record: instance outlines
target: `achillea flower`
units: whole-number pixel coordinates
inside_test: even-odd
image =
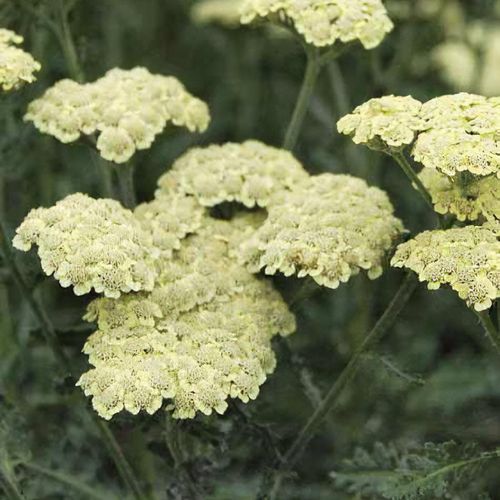
[[[33,245],[37,245],[43,271],[48,275],[53,275],[63,287],[73,286],[75,295],[87,294],[93,289],[98,293],[103,293],[106,297],[119,298],[121,293],[152,289],[156,278],[155,263],[158,252],[153,246],[152,238],[141,226],[132,213],[124,208],[116,201],[104,199],[96,200],[80,193],[68,196],[49,208],[39,208],[32,210],[18,228],[12,244],[19,250],[28,251]]]
[[[420,117],[422,103],[412,97],[384,96],[386,97],[372,99],[357,107],[352,114],[347,115],[338,122],[337,126],[340,133],[352,136],[353,140],[356,144],[364,144],[375,150],[383,150],[402,147],[411,144],[415,139],[417,132],[423,129],[423,123]]]
[[[98,134],[97,148],[104,159],[117,163],[123,163],[129,160],[137,150],[147,149],[168,124],[185,127],[192,132],[203,131],[207,128],[210,118],[207,105],[187,92],[182,84],[175,78],[152,74],[144,68],[137,67],[131,70],[114,69],[107,72],[105,76],[90,84],[82,84],[69,80],[62,80],[46,91],[44,95],[31,103],[25,116],[25,120],[30,121],[42,132],[52,135],[62,142],[67,143],[75,141],[82,135]]]
[[[453,214],[459,221],[474,221],[482,217],[488,220],[496,219],[500,221],[500,179],[494,176],[476,178],[472,177],[461,181],[460,176],[451,178],[435,170],[425,167],[419,175],[424,185],[431,195],[436,212],[440,214]]]
[[[200,0],[194,4],[191,10],[191,17],[194,23],[201,25],[214,23],[219,24],[227,28],[235,28],[241,25],[240,24],[241,10],[244,0]]]
[[[154,246],[160,251],[162,256],[167,258],[171,256],[173,251],[180,248],[181,241],[188,235],[195,232],[200,228],[205,212],[205,208],[200,205],[194,198],[183,195],[174,194],[170,194],[161,197],[150,202],[139,205],[135,210],[134,214],[141,224],[144,230],[150,234],[153,241]]]
[[[200,236],[189,236],[172,258],[159,261],[165,264],[153,292],[122,296],[119,300],[98,299],[90,304],[86,320],[98,322],[98,329],[87,341],[84,350],[94,368],[82,375],[78,383],[92,400],[95,410],[106,420],[123,410],[136,414],[143,409],[153,415],[167,399],[174,418],[194,418],[198,412],[208,415],[215,411],[222,414],[227,409],[227,398],[238,398],[245,402],[257,397],[260,386],[274,369],[276,361],[271,345],[271,338],[279,333],[290,334],[295,328],[294,317],[271,284],[252,275],[229,258],[229,245],[225,237],[240,229],[231,227],[232,222],[208,221]]]
[[[250,208],[257,206],[266,207],[274,196],[283,190],[289,190],[298,182],[307,178],[308,174],[301,165],[289,152],[268,146],[256,141],[247,141],[241,144],[228,143],[221,146],[215,145],[204,148],[193,148],[176,161],[170,171],[160,178],[157,196],[161,197],[163,193],[178,192],[193,196],[203,205],[210,207],[225,202],[238,202]]]
[[[366,270],[370,278],[377,278],[382,272],[382,264],[386,253],[394,244],[403,229],[401,222],[393,214],[393,209],[386,194],[377,188],[370,188],[363,180],[345,175],[322,174],[303,181],[292,191],[269,207],[268,219],[240,248],[242,261],[247,262],[249,271],[256,272],[262,269],[268,274],[282,273],[286,276],[295,275],[299,277],[311,276],[318,284],[335,289],[361,270]]]
[[[384,38],[393,28],[393,24],[389,18],[381,0],[245,0],[242,10],[242,23],[247,24],[259,18],[272,18],[281,16],[292,22],[295,29],[305,40],[309,44],[319,47],[331,46],[338,41],[345,43],[359,40],[366,49],[371,49],[379,45]]]
[[[0,86],[5,92],[19,87],[25,83],[33,83],[37,78],[33,75],[42,68],[41,66],[30,54],[15,46],[23,42],[23,38],[12,31],[0,28]]]
[[[466,301],[467,305],[478,311],[488,310],[495,300],[500,297],[500,225],[498,221],[486,223],[482,226],[469,226],[455,229],[428,231],[420,234],[413,239],[399,246],[392,261],[393,267],[404,267],[412,270],[418,274],[420,281],[428,281],[428,289],[437,289],[444,285],[448,285],[459,294],[460,298]]]

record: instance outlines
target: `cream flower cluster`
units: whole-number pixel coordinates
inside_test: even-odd
[[[154,245],[159,251],[162,257],[168,258],[172,256],[174,250],[179,250],[181,245],[181,241],[188,235],[195,232],[201,227],[203,218],[205,214],[205,209],[193,198],[175,193],[170,193],[150,202],[141,204],[135,209],[134,214],[144,230],[150,234]]]
[[[158,253],[153,244],[151,236],[143,229],[132,213],[124,208],[116,201],[104,199],[96,200],[80,193],[68,196],[49,208],[39,208],[32,210],[18,228],[13,244],[18,250],[27,251],[35,244],[38,248],[38,252],[43,270],[48,276],[53,275],[63,287],[73,287],[76,295],[88,294],[93,288],[97,293],[102,293],[107,297],[118,298],[123,293],[142,290],[152,290],[156,276],[155,263]]]
[[[462,179],[458,176],[454,179],[429,168],[424,168],[419,176],[424,185],[431,195],[436,212],[440,214],[453,214],[459,221],[475,221],[482,217],[488,220],[496,219],[500,221],[500,179],[494,176]]]
[[[173,168],[160,178],[157,197],[161,197],[162,193],[179,192],[195,197],[201,205],[211,207],[224,202],[238,202],[250,208],[256,206],[265,207],[269,205],[273,196],[284,190],[288,190],[302,180],[307,179],[308,175],[302,166],[289,152],[268,146],[258,141],[247,141],[240,144],[232,143],[192,149],[174,163]]]
[[[355,109],[353,113],[342,118],[338,123],[339,132],[352,136],[354,141],[382,151],[389,151],[414,144],[411,153],[415,160],[430,168],[452,177],[461,172],[468,172],[477,176],[500,175],[500,98],[488,98],[473,94],[461,93],[437,97],[423,104],[413,98],[388,96],[371,100]]]
[[[90,305],[86,319],[98,322],[98,330],[88,340],[84,348],[94,368],[82,375],[78,383],[92,399],[94,408],[105,419],[123,410],[136,414],[143,409],[153,415],[162,405],[164,400],[170,400],[174,418],[192,418],[199,412],[209,415],[214,411],[222,414],[227,409],[227,398],[238,398],[245,402],[256,398],[262,384],[274,369],[276,361],[271,345],[271,338],[278,333],[289,334],[295,330],[295,319],[271,284],[252,275],[229,258],[229,241],[234,235],[236,226],[229,222],[205,219],[205,224],[198,235],[188,237],[173,259],[162,260],[165,266],[153,292],[124,296],[118,300],[98,299]]]
[[[237,28],[240,24],[241,10],[244,0],[200,0],[194,4],[190,14],[193,22],[200,25],[216,23],[228,28]]]
[[[186,128],[191,131],[203,131],[207,128],[210,118],[207,104],[192,96],[176,78],[152,74],[145,68],[138,67],[131,70],[114,69],[109,71],[101,78],[92,83],[80,84],[71,80],[62,80],[46,91],[44,95],[30,104],[24,119],[32,122],[42,132],[52,135],[65,144],[75,141],[82,135],[98,134],[97,148],[104,159],[117,163],[127,162],[137,150],[148,149],[157,135],[161,133],[169,123]]]
[[[379,45],[387,34],[392,30],[393,24],[389,18],[381,0],[245,0],[242,10],[242,23],[247,24],[258,18],[266,18],[283,15],[292,22],[296,31],[304,38],[307,43],[317,47],[324,47],[333,45],[338,41],[345,43],[359,40],[366,49],[371,49]]]
[[[0,87],[5,91],[15,89],[25,83],[33,83],[37,78],[33,75],[41,69],[41,66],[30,54],[15,46],[23,43],[23,38],[12,31],[6,29],[0,28]]]
[[[469,226],[455,229],[428,231],[420,234],[413,239],[399,246],[391,264],[396,267],[405,267],[412,270],[418,274],[420,281],[427,281],[429,289],[438,289],[442,285],[449,285],[468,305],[478,311],[488,310],[500,296],[500,222],[487,222],[484,226]]]
[[[449,176],[453,176],[460,172],[469,172],[478,176],[486,176],[494,174],[500,177],[500,100],[496,98],[488,99],[482,96],[464,93],[435,98],[423,104],[421,116],[425,123],[424,130],[418,137],[412,152],[414,159],[426,167],[435,169]]]
[[[420,115],[422,106],[421,102],[409,96],[403,97],[390,95],[380,98],[372,99],[357,107],[352,113],[340,119],[337,125],[340,133],[352,136],[353,141],[357,144],[365,144],[376,150],[382,150],[387,147],[398,148],[411,144],[415,139],[416,133],[424,127]]]
[[[268,218],[252,237],[241,245],[241,258],[248,263],[249,269],[254,273],[264,268],[265,274],[274,274],[279,271],[286,276],[295,275],[299,277],[311,276],[319,285],[336,288],[361,270],[366,270],[372,280],[381,274],[385,254],[395,243],[403,228],[400,220],[394,217],[393,208],[386,194],[377,188],[370,187],[362,180],[346,175],[321,174],[308,179],[298,184],[296,188],[271,206]]]

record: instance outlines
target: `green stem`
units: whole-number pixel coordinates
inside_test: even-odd
[[[77,492],[85,495],[85,498],[99,500],[109,500],[113,497],[106,493],[102,493],[79,481],[61,472],[53,471],[35,463],[24,463],[23,467],[41,474],[70,487]]]
[[[24,496],[19,489],[14,478],[8,469],[8,465],[4,464],[0,464],[0,485],[4,490],[7,499],[12,500],[25,500]]]
[[[276,471],[269,490],[269,494],[263,496],[272,500],[277,498],[282,483],[288,472],[292,470],[306,446],[314,436],[321,424],[330,411],[336,407],[341,393],[356,374],[366,354],[390,329],[417,287],[418,281],[413,274],[408,274],[391,302],[379,320],[357,349],[347,365],[336,380],[324,398],[308,420],[284,455],[283,461]]]
[[[283,144],[283,148],[291,151],[295,148],[309,105],[321,68],[319,51],[314,48],[306,48],[307,60],[307,64],[303,82],[292,117],[286,132]]]
[[[66,63],[70,74],[73,79],[80,83],[84,83],[84,74],[80,64],[74,41],[68,21],[68,12],[64,5],[63,0],[58,0],[58,14],[60,23],[60,27],[57,31],[57,36],[61,45]]]
[[[488,311],[484,311],[480,312],[474,311],[484,329],[487,336],[498,353],[500,353],[500,334],[497,330],[490,316]]]
[[[144,494],[135,474],[123,453],[121,448],[116,440],[107,423],[93,413],[93,418],[99,429],[104,440],[104,442],[122,478],[132,492],[135,499],[138,500],[144,500],[148,498],[148,496]]]
[[[118,179],[120,194],[120,199],[123,205],[129,209],[133,209],[137,204],[134,181],[134,167],[132,163],[128,163],[123,165],[118,165],[115,169]]]
[[[390,154],[398,164],[399,164],[403,171],[420,194],[423,199],[428,206],[434,211],[434,206],[432,201],[432,197],[420,179],[411,166],[409,162],[403,152],[391,152]]]

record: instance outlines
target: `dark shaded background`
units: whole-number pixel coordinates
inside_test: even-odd
[[[342,401],[307,450],[281,496],[286,499],[377,498],[371,493],[361,496],[336,490],[328,475],[359,447],[371,450],[375,443],[476,442],[483,449],[494,449],[500,441],[500,359],[492,353],[474,316],[451,291],[428,292],[423,285],[377,352],[367,357],[363,369],[343,394]],[[196,26],[189,20],[190,0],[79,0],[69,19],[87,80],[95,79],[112,67],[146,66],[150,71],[178,76],[191,92],[208,102],[213,119],[209,130],[200,137],[174,128],[161,136],[150,150],[137,154],[137,183],[140,200],[151,200],[157,177],[189,146],[254,138],[279,146],[294,105],[305,63],[301,46],[288,37],[274,35],[264,28],[227,29],[218,25]],[[299,329],[287,345],[277,342],[278,369],[264,386],[258,399],[247,405],[233,405],[224,417],[200,418],[180,424],[191,470],[205,488],[204,499],[255,499],[260,477],[273,460],[273,446],[283,449],[310,414],[320,394],[324,393],[349,359],[350,354],[387,305],[403,277],[400,271],[390,269],[375,283],[360,275],[336,291],[324,290],[297,308]],[[335,131],[336,119],[371,97],[392,93],[427,99],[451,91],[429,62],[428,52],[445,37],[438,15],[425,20],[414,14],[402,19],[393,18],[397,26],[378,49],[368,52],[356,46],[323,73],[296,153],[311,172],[342,172],[360,176],[388,191],[398,214],[412,234],[433,226],[433,217],[408,184],[401,171],[386,158],[353,144]],[[109,495],[116,493],[126,497],[114,468],[75,394],[74,381],[58,378],[50,351],[45,346],[36,322],[5,269],[0,267],[0,461],[7,452],[22,463],[34,462],[90,484]],[[0,97],[0,207],[2,219],[11,234],[31,207],[51,205],[67,194],[79,191],[101,196],[99,166],[85,146],[61,144],[21,121],[27,103],[68,73],[60,45],[46,26],[21,8],[17,0],[0,0],[0,24],[26,36],[25,47],[44,65],[36,84]],[[161,411],[153,417],[118,415],[111,424],[135,469],[165,498],[188,498],[164,443],[164,417]],[[86,302],[42,275],[34,256],[16,255],[56,326],[61,343],[69,352],[78,372],[84,372],[87,359],[79,352],[91,328],[80,320]],[[21,465],[15,469],[28,499],[88,499],[46,476]],[[454,499],[500,498],[498,461],[474,473],[463,486],[448,493]],[[496,22],[493,1],[463,1],[468,18]]]

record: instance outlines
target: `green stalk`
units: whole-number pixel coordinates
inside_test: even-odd
[[[23,467],[48,477],[60,483],[67,485],[75,491],[85,495],[85,498],[97,500],[110,500],[112,497],[107,494],[102,493],[79,481],[63,473],[57,471],[53,471],[35,463],[23,463]]]
[[[121,448],[109,427],[108,424],[99,417],[93,413],[92,413],[94,421],[95,421],[100,431],[106,446],[122,478],[132,492],[133,495],[136,500],[144,500],[148,498],[148,495],[144,494],[137,478],[136,477]]]
[[[8,465],[4,464],[0,464],[0,485],[3,489],[6,495],[6,498],[10,500],[25,500],[24,496],[19,489],[14,478],[8,469]]]
[[[293,151],[296,145],[300,131],[302,127],[309,105],[321,68],[319,51],[315,48],[311,48],[306,46],[307,63],[304,78],[292,117],[286,132],[283,144],[283,148],[288,150]]]
[[[420,179],[411,166],[409,162],[403,152],[391,152],[390,154],[394,159],[400,166],[403,171],[415,187],[427,205],[434,211],[434,206],[432,201],[432,197]]]
[[[490,316],[488,311],[484,311],[480,312],[475,311],[475,313],[482,325],[487,336],[491,342],[496,351],[500,354],[500,334],[494,324]]]
[[[131,163],[125,163],[127,164],[115,166],[117,167],[115,169],[118,179],[120,194],[120,199],[122,203],[126,208],[133,209],[137,204],[135,192],[134,175],[134,165]]]
[[[272,500],[278,498],[278,494],[285,476],[291,471],[301,456],[306,446],[314,436],[325,418],[338,404],[339,397],[345,388],[357,373],[367,352],[374,347],[392,327],[418,285],[418,281],[414,274],[408,274],[391,302],[379,320],[355,352],[348,364],[344,369],[331,387],[327,394],[308,420],[284,455],[283,460],[276,470],[267,493],[263,497]]]

